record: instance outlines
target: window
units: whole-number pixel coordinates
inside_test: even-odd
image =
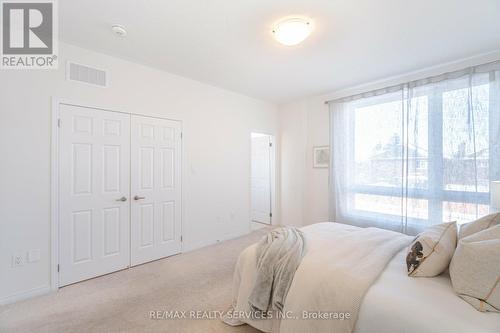
[[[499,177],[499,165],[489,157],[498,155],[498,141],[500,110],[497,100],[500,96],[500,88],[491,71],[427,84],[407,84],[391,92],[379,93],[330,104],[332,119],[332,202],[334,217],[337,221],[346,221],[355,224],[370,224],[415,233],[428,225],[448,221],[466,222],[489,213],[489,182]]]

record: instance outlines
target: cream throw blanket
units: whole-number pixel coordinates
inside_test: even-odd
[[[235,311],[243,315],[238,319],[265,332],[297,333],[316,332],[352,333],[361,303],[364,295],[396,253],[411,242],[412,238],[396,232],[374,228],[361,228],[329,222],[316,224],[301,228],[307,245],[305,253],[295,275],[285,300],[283,311],[288,317],[280,319],[264,320],[249,318],[244,315],[252,312],[248,301],[257,276],[256,263],[256,245],[251,246],[243,251],[238,260],[234,276],[233,294],[233,306]],[[331,319],[317,319],[305,318],[303,310],[308,316],[315,313],[330,315]],[[349,313],[350,319],[333,319],[336,313]]]
[[[283,310],[284,300],[291,284],[296,270],[299,265],[303,255],[304,249],[304,241],[303,234],[299,229],[292,227],[283,227],[272,230],[257,244],[256,254],[257,258],[257,276],[251,293],[249,297],[249,302],[252,310],[256,311]]]

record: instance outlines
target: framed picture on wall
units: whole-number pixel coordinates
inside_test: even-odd
[[[316,146],[314,147],[313,148],[313,167],[316,168],[329,168],[330,154],[329,146]]]

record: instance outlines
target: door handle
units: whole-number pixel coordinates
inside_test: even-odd
[[[116,201],[120,201],[123,202],[127,201],[127,198],[124,196],[118,199],[116,199]]]
[[[137,196],[138,195],[134,196],[134,200],[137,200],[135,201],[145,199],[145,197]]]

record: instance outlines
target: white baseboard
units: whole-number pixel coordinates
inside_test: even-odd
[[[240,237],[248,234],[251,231],[247,231],[245,232],[239,232],[222,235],[220,237],[218,240],[205,240],[193,243],[191,243],[187,245],[183,245],[182,252],[185,253],[193,251],[198,249],[217,244],[224,241]]]
[[[4,305],[16,302],[37,296],[39,296],[51,292],[51,288],[50,285],[48,285],[44,286],[36,287],[26,291],[19,292],[3,298],[0,298],[0,305]]]
[[[193,251],[207,246],[213,245],[217,242],[210,240],[203,240],[205,241],[200,241],[193,243],[190,242],[189,244],[183,244],[182,251],[182,253],[185,253]]]
[[[257,222],[252,221],[251,224],[251,230],[253,231],[266,228],[271,228],[272,226],[273,225],[269,224]]]

